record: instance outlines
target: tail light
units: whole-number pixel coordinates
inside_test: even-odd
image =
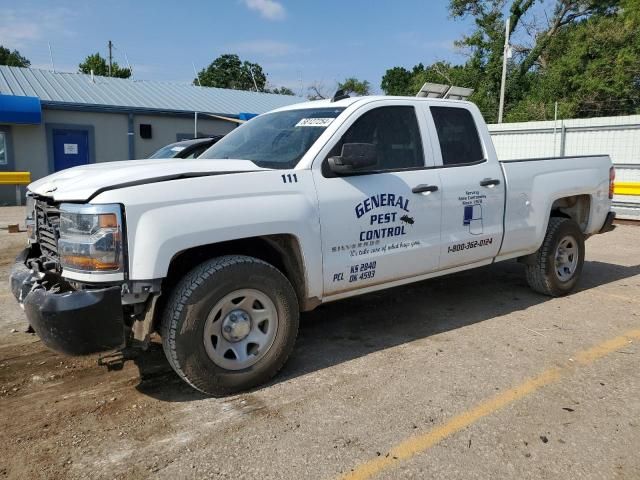
[[[612,167],[610,167],[609,176],[609,199],[613,199],[614,194],[615,174],[615,169],[612,165]]]

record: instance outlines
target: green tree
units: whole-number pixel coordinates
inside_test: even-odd
[[[465,65],[453,65],[447,62],[439,61],[425,67],[421,64],[416,65],[412,71],[412,77],[409,86],[410,91],[408,95],[415,95],[426,82],[460,86],[462,87],[475,88],[477,85],[477,79],[472,68]]]
[[[497,120],[502,67],[506,14],[509,18],[512,58],[508,61],[505,103],[505,119],[510,122],[553,118],[554,102],[559,101],[559,115],[579,117],[638,112],[640,98],[640,4],[637,0],[554,0],[545,3],[533,0],[450,0],[449,8],[454,19],[471,18],[475,22],[472,31],[455,43],[469,56],[462,66],[439,61],[427,66],[418,64],[410,71],[402,67],[389,68],[382,79],[382,89],[389,94],[414,95],[425,81],[474,88],[470,100],[476,103],[489,123]],[[545,9],[546,23],[539,24],[540,12],[531,10],[536,4]]]
[[[317,100],[329,98],[331,97],[332,93],[329,93],[328,89],[327,89],[322,81],[314,81],[308,88],[307,98],[310,100]]]
[[[275,94],[286,95],[294,96],[296,94],[290,88],[282,86],[283,87],[278,87],[266,90],[267,93],[271,93]]]
[[[109,76],[109,67],[107,61],[98,53],[87,56],[83,63],[79,63],[79,72],[89,74],[92,70],[95,75],[104,76]],[[124,78],[129,78],[132,73],[130,69],[121,67],[115,62],[112,62],[111,73],[111,77]]]
[[[246,61],[241,61],[237,54],[224,54],[215,59],[210,65],[198,73],[198,78],[194,79],[194,85],[241,90],[252,90],[265,91],[267,77],[260,65]]]
[[[416,95],[423,85],[428,82],[433,83],[453,85],[472,88],[476,86],[477,80],[473,69],[465,65],[453,65],[447,62],[440,61],[432,64],[426,67],[421,63],[414,66],[411,71],[408,70],[403,67],[395,67],[387,70],[382,79],[381,87],[386,94],[393,95],[397,95],[412,96]]]
[[[554,102],[558,102],[561,117],[588,117],[639,113],[640,107],[640,3],[628,0],[620,4],[622,8],[592,16],[584,21],[566,26],[549,42],[544,54],[544,66],[528,76],[525,96],[511,106],[507,116],[510,121],[553,118]]]
[[[465,65],[475,71],[478,79],[472,99],[490,121],[496,121],[500,88],[506,20],[503,13],[506,9],[510,20],[510,39],[524,37],[532,40],[527,44],[513,44],[514,57],[509,61],[505,108],[507,112],[514,105],[526,98],[531,89],[532,82],[548,65],[548,55],[550,46],[557,37],[568,28],[581,22],[589,20],[595,16],[608,15],[612,10],[619,7],[620,0],[554,0],[543,7],[549,10],[548,21],[542,26],[535,26],[535,16],[532,12],[532,7],[536,4],[536,0],[513,0],[507,9],[507,0],[450,0],[449,8],[454,19],[473,17],[475,28],[471,34],[456,42],[457,46],[467,51],[469,59]]]
[[[381,82],[381,87],[385,94],[403,96],[410,95],[417,93],[411,91],[411,85],[413,77],[412,73],[404,67],[394,67],[387,70],[384,75]]]
[[[16,49],[12,51],[0,45],[0,65],[14,66],[19,67],[30,67],[30,61],[26,58],[21,55]]]
[[[371,86],[368,80],[360,80],[354,77],[350,77],[341,82],[338,83],[338,89],[342,89],[347,94],[355,94],[359,96],[365,96],[370,94]]]

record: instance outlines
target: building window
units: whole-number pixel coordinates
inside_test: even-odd
[[[7,141],[6,133],[4,132],[0,132],[0,165],[6,165],[8,164]]]

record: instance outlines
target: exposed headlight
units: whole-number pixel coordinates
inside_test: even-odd
[[[120,205],[87,205],[61,204],[60,209],[60,217],[58,250],[61,266],[67,269],[86,272],[101,272],[110,273],[123,271],[123,243],[121,210]]]
[[[27,235],[29,242],[36,241],[35,214],[35,199],[28,192],[26,198],[25,224],[27,231]]]

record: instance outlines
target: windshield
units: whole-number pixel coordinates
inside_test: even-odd
[[[160,159],[173,158],[177,156],[180,152],[186,148],[185,146],[173,144],[170,144],[160,149],[153,154],[147,158],[154,159]]]
[[[252,119],[227,135],[217,143],[207,150],[200,158],[215,159],[234,159],[249,160],[261,167],[279,169],[293,168],[322,133],[345,108],[318,108],[314,109],[289,110],[261,115]]]

